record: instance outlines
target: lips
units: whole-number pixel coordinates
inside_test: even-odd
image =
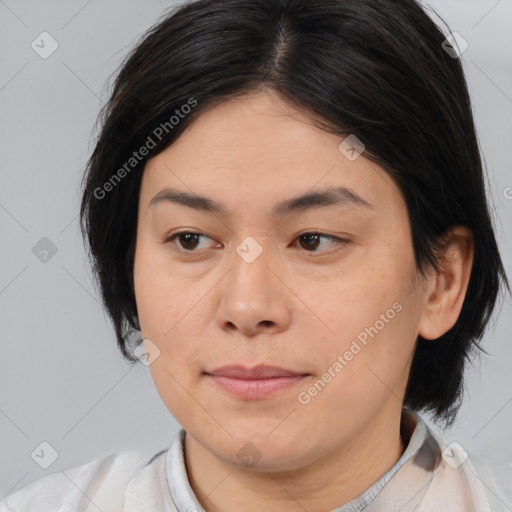
[[[222,390],[239,399],[251,400],[268,398],[280,392],[291,389],[303,381],[309,374],[289,369],[274,366],[262,365],[252,368],[236,365],[234,366],[225,366],[206,372],[207,377],[217,385]]]
[[[292,370],[274,366],[260,365],[253,368],[247,368],[238,365],[234,366],[226,366],[215,369],[206,373],[213,376],[220,376],[244,380],[256,380],[273,378],[305,376],[307,373]]]

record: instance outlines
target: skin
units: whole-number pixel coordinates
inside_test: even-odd
[[[190,485],[206,511],[294,511],[323,512],[337,508],[364,492],[394,465],[406,448],[399,431],[402,404],[417,336],[434,340],[452,327],[459,315],[469,278],[473,255],[472,234],[464,227],[454,227],[447,235],[442,270],[422,276],[415,265],[407,209],[400,190],[384,170],[361,155],[352,162],[337,148],[344,137],[328,134],[274,92],[262,91],[224,102],[200,115],[174,144],[147,162],[141,186],[134,271],[136,300],[143,337],[158,347],[160,354],[149,367],[161,399],[186,432],[185,459]],[[228,364],[280,366],[309,374],[298,385],[263,399],[253,400],[236,397],[223,390],[203,372]],[[332,186],[346,186],[372,205],[371,209],[350,203],[312,208],[274,217],[270,212],[276,203],[305,193],[319,191]],[[307,390],[350,348],[352,341],[398,302],[402,308],[307,404],[299,403],[298,394]],[[225,213],[210,213],[165,200],[151,206],[150,200],[166,186],[207,197],[225,206]],[[235,251],[246,237],[253,237],[263,251],[251,264]],[[236,455],[250,441],[257,462],[250,467]],[[328,235],[312,244],[300,236],[309,231]],[[178,232],[197,232],[207,235],[201,238],[168,238]],[[327,236],[347,240],[339,244]]]

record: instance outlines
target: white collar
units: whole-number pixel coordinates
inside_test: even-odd
[[[374,484],[362,494],[333,512],[376,512],[400,510],[401,512],[431,510],[437,505],[445,512],[457,512],[461,510],[479,512],[491,512],[482,487],[469,460],[460,460],[457,464],[443,457],[441,445],[421,417],[413,411],[404,409],[402,414],[401,431],[409,440],[406,449],[395,465]],[[184,457],[186,432],[180,429],[166,455],[166,477],[172,499],[179,512],[204,512],[191,487],[187,475]],[[455,457],[461,456],[456,453]]]

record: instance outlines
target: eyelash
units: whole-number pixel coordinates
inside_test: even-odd
[[[170,244],[174,245],[173,250],[179,251],[179,252],[192,254],[202,252],[199,250],[189,250],[182,248],[178,247],[175,241],[178,237],[186,235],[195,235],[202,237],[211,238],[202,233],[193,231],[184,231],[176,233],[169,237],[163,242],[166,244]],[[349,240],[325,234],[325,233],[310,231],[312,232],[306,232],[298,235],[295,241],[309,236],[316,236],[327,239],[333,242],[337,245],[343,246],[349,243]],[[306,250],[304,251],[312,254],[319,253],[329,253],[333,251],[310,251]]]

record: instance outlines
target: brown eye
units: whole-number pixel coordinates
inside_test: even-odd
[[[329,247],[346,244],[350,241],[321,233],[311,232],[300,235],[297,239],[301,247],[307,251],[313,253],[319,253],[328,252]],[[195,232],[181,232],[173,235],[166,240],[166,243],[171,243],[176,250],[186,252],[199,252],[201,248],[201,242],[206,239],[214,242],[211,238],[201,233]],[[221,247],[217,242],[216,247]],[[327,240],[327,245],[323,242]],[[208,246],[202,248],[205,250]]]
[[[177,237],[182,248],[189,250],[194,250],[199,242],[200,236],[196,233],[182,233]]]
[[[202,240],[205,239],[211,240],[209,237],[201,233],[193,232],[181,232],[173,235],[166,240],[166,243],[171,243],[177,246],[178,250],[182,250],[186,252],[200,252],[196,249],[199,247]]]
[[[298,237],[299,242],[302,248],[303,248],[310,252],[324,252],[317,250],[321,244],[322,239],[329,240],[331,243],[331,245],[341,245],[349,242],[339,238],[324,234],[320,233],[305,233]]]

